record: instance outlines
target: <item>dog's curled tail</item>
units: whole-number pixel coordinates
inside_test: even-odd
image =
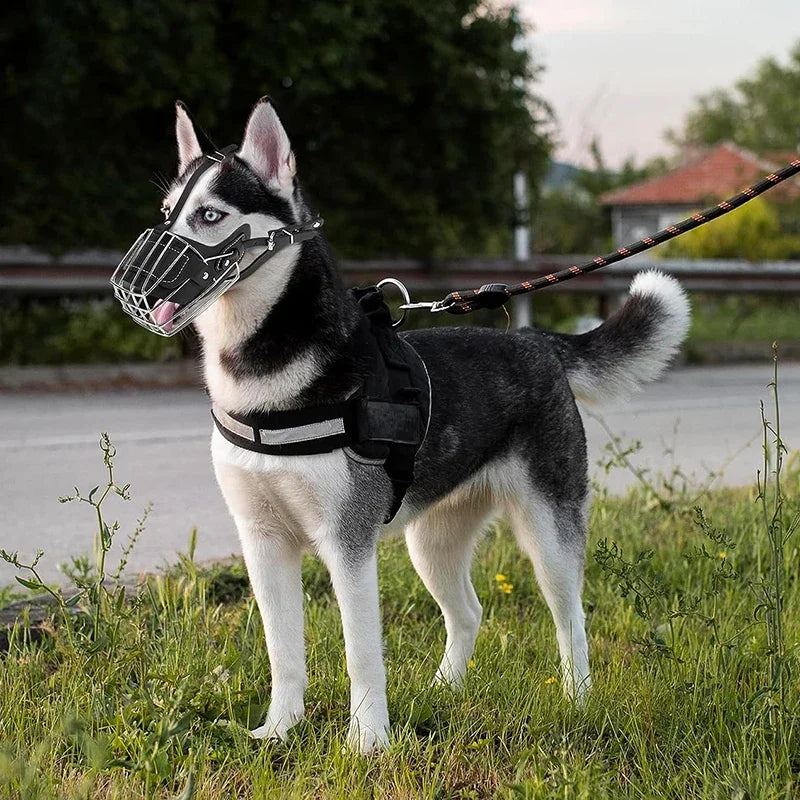
[[[598,403],[630,395],[646,383],[655,379],[664,371],[686,336],[690,321],[689,300],[677,280],[656,270],[649,270],[636,275],[631,284],[627,301],[614,315],[597,327],[583,334],[549,334],[563,364],[571,387],[576,397],[590,403]]]

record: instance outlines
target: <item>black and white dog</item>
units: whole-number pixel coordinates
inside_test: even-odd
[[[264,724],[252,733],[257,737],[282,737],[304,715],[305,666],[301,553],[312,549],[328,567],[342,616],[351,692],[350,746],[364,753],[386,744],[389,731],[377,582],[376,543],[383,532],[404,531],[413,564],[442,611],[448,639],[435,680],[456,687],[462,680],[474,647],[482,612],[470,579],[470,562],[479,535],[494,515],[506,515],[524,552],[529,556],[555,622],[566,694],[578,700],[589,686],[589,666],[581,596],[588,499],[586,442],[575,397],[593,401],[623,396],[660,375],[686,334],[690,315],[686,296],[672,278],[651,271],[635,277],[625,306],[598,328],[578,336],[528,329],[510,332],[472,328],[421,330],[404,335],[427,366],[431,393],[430,426],[415,463],[415,478],[394,521],[383,524],[393,491],[385,470],[343,448],[320,455],[267,455],[239,448],[215,431],[210,445],[217,479],[238,530],[255,597],[263,618],[272,675],[271,704]],[[245,280],[238,282],[197,317],[208,390],[215,407],[236,414],[319,406],[345,400],[363,379],[352,349],[360,312],[341,279],[323,236],[288,246]],[[312,220],[296,177],[290,142],[270,101],[264,98],[253,109],[239,150],[201,174],[173,222],[172,232],[212,246],[247,222],[255,234]],[[201,136],[180,103],[176,111],[180,174],[163,202],[168,213],[202,159]]]

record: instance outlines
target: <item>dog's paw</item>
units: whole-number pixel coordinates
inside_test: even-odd
[[[347,746],[350,751],[364,755],[368,755],[374,752],[386,749],[389,743],[389,725],[388,720],[382,721],[364,722],[353,716],[350,722],[347,737]]]
[[[584,706],[591,688],[591,678],[587,675],[578,681],[567,679],[564,680],[563,688],[566,698],[578,707]]]
[[[273,712],[271,708],[264,723],[264,724],[250,731],[251,738],[259,739],[278,740],[282,741],[286,739],[289,730],[301,720],[304,716],[304,709],[289,711]]]
[[[459,670],[454,668],[449,660],[441,662],[432,682],[432,687],[442,687],[453,690],[460,690],[463,686],[466,669]]]

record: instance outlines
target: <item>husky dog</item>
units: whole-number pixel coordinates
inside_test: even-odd
[[[594,401],[624,396],[661,374],[686,334],[689,318],[688,301],[676,281],[655,271],[634,278],[626,304],[600,327],[580,335],[564,335],[532,328],[508,332],[473,327],[412,331],[404,335],[427,366],[431,391],[429,428],[415,461],[415,478],[394,521],[384,524],[393,488],[384,468],[343,449],[320,455],[268,455],[239,448],[214,431],[211,446],[215,474],[239,534],[255,598],[262,615],[272,674],[271,703],[264,724],[252,732],[255,737],[283,739],[304,714],[305,666],[301,554],[312,549],[328,568],[341,612],[351,693],[348,745],[364,754],[387,744],[389,729],[378,595],[376,544],[384,532],[404,531],[413,565],[442,610],[447,637],[435,681],[454,687],[462,682],[478,633],[482,610],[470,579],[471,558],[480,533],[495,515],[508,516],[521,549],[529,556],[555,623],[566,695],[579,701],[590,685],[589,666],[581,596],[589,494],[585,435],[574,397]],[[235,415],[333,404],[348,398],[363,381],[353,339],[361,311],[343,283],[323,235],[285,248],[245,280],[236,283],[195,320],[202,344],[206,384],[214,406]],[[302,195],[289,139],[270,101],[265,97],[253,108],[239,150],[204,172],[173,222],[173,233],[213,246],[247,222],[255,235],[314,219]],[[168,213],[202,158],[206,140],[179,103],[176,126],[180,173],[163,202]]]

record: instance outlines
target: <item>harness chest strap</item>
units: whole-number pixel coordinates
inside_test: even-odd
[[[357,448],[366,443],[419,446],[419,406],[358,397],[345,402],[326,406],[244,415],[234,415],[213,404],[211,413],[218,430],[230,442],[251,451],[273,455],[306,455],[327,453],[345,447]]]
[[[234,415],[214,405],[211,413],[217,428],[224,438],[238,447],[263,454],[292,456],[328,453],[341,448],[349,448],[358,454],[366,447],[372,451],[376,447],[383,449],[386,454],[381,460],[394,489],[392,503],[384,521],[390,522],[400,508],[407,490],[413,481],[413,461],[420,444],[420,409],[418,404],[403,404],[380,400],[356,398],[346,402],[323,407],[245,415]]]
[[[344,448],[373,463],[382,465],[392,484],[393,498],[385,522],[392,521],[414,479],[415,458],[424,440],[430,419],[431,401],[430,379],[424,361],[412,345],[398,337],[392,327],[391,315],[378,287],[351,290],[361,312],[361,317],[354,335],[359,357],[368,365],[357,393],[344,401],[324,406],[241,415],[229,412],[216,405],[211,409],[215,424],[223,437],[238,447],[263,454],[292,456],[321,454]]]

